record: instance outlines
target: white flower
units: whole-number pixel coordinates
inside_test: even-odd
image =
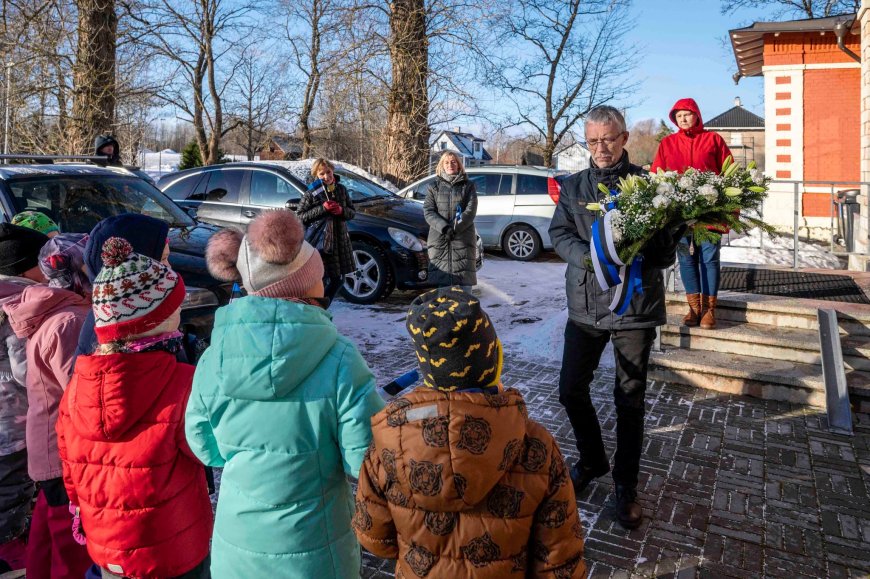
[[[689,173],[680,178],[678,182],[678,186],[682,189],[690,189],[694,184],[694,180]]]
[[[758,185],[762,185],[764,180],[764,176],[762,172],[756,168],[754,168],[749,170],[749,173],[754,183]]]
[[[657,185],[656,191],[657,195],[662,195],[669,196],[674,194],[675,190],[674,185],[669,182],[662,182]]]
[[[663,206],[667,207],[670,203],[670,199],[666,196],[662,195],[656,195],[652,200],[652,204],[654,208],[659,208]]]
[[[615,209],[610,212],[612,216],[610,221],[613,243],[618,245],[622,237],[622,230],[624,215],[617,209]]]
[[[714,186],[710,184],[702,185],[698,190],[698,194],[710,203],[715,203],[718,197],[718,192]]]

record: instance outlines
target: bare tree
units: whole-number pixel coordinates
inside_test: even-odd
[[[497,18],[500,43],[511,57],[489,60],[489,82],[501,90],[515,106],[516,112],[507,122],[507,126],[527,126],[540,136],[545,166],[552,166],[554,154],[559,151],[564,140],[570,137],[587,113],[597,105],[624,98],[634,86],[630,74],[636,61],[635,50],[621,41],[630,24],[628,13],[630,0],[516,0]]]
[[[390,3],[390,36],[389,45],[391,61],[391,84],[388,101],[388,115],[385,133],[385,144],[387,165],[384,169],[387,177],[402,186],[428,170],[428,155],[430,134],[429,115],[429,38],[427,34],[425,0],[395,0]]]
[[[115,118],[116,90],[115,74],[116,70],[117,17],[114,0],[75,0],[78,11],[78,45],[74,70],[72,123],[69,146],[72,152],[82,153],[90,150],[97,134],[112,131]]]
[[[332,69],[337,66],[340,57],[336,33],[341,16],[341,6],[337,0],[281,0],[284,11],[286,35],[292,49],[292,63],[303,79],[304,87],[299,109],[298,126],[302,139],[302,158],[309,158],[312,150],[312,120],[324,71]]]
[[[195,137],[205,164],[214,164],[220,161],[220,145],[222,137],[236,126],[233,122],[224,124],[224,94],[235,73],[240,60],[230,58],[234,53],[238,53],[253,24],[247,17],[254,11],[248,1],[196,0],[180,3],[173,0],[147,0],[148,3],[137,17],[150,32],[141,39],[159,55],[170,71],[170,76],[179,79],[166,87],[161,96],[164,101],[177,107],[193,125]]]
[[[737,12],[743,9],[762,10],[771,10],[770,14],[775,18],[786,16],[802,18],[817,18],[843,14],[856,13],[860,8],[862,0],[722,0],[721,7],[722,14],[727,14]]]
[[[287,103],[286,68],[277,58],[268,56],[269,51],[258,51],[252,46],[244,50],[240,58],[236,73],[230,85],[232,92],[228,100],[229,116],[238,127],[234,134],[235,140],[249,160],[253,160],[255,155],[263,146],[273,130],[277,121],[287,117]]]

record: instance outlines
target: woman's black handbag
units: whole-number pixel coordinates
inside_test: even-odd
[[[333,229],[333,220],[329,218],[324,218],[314,223],[307,228],[305,234],[305,240],[316,249],[320,252],[326,254],[332,254],[334,242]]]

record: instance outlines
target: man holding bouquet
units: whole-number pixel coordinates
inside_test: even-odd
[[[566,287],[569,312],[559,385],[560,401],[565,408],[576,438],[580,459],[569,471],[578,497],[593,479],[604,475],[611,470],[595,408],[590,396],[590,385],[608,341],[613,343],[616,376],[614,394],[617,419],[617,446],[612,474],[616,493],[616,518],[624,528],[636,528],[642,523],[642,510],[637,501],[639,464],[642,447],[648,362],[657,327],[666,323],[665,295],[662,271],[674,263],[680,231],[663,230],[657,233],[640,253],[642,291],[634,294],[621,316],[610,309],[616,289],[600,290],[591,260],[592,225],[600,214],[586,207],[600,202],[604,196],[598,184],[615,191],[620,178],[644,174],[643,168],[630,164],[625,147],[629,136],[623,115],[611,106],[599,106],[589,112],[585,122],[587,146],[592,154],[591,167],[562,180],[560,199],[549,229],[556,252],[567,262]]]

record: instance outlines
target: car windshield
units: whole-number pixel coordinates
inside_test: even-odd
[[[358,175],[337,171],[340,181],[348,191],[353,202],[358,202],[394,196],[390,191],[373,182]]]
[[[147,215],[165,221],[172,227],[189,227],[195,225],[195,221],[151,184],[139,178],[107,175],[67,175],[19,178],[7,180],[6,184],[10,191],[16,213],[26,210],[37,210],[46,214],[55,221],[63,232],[90,232],[96,224],[104,218],[125,213],[135,213]]]

